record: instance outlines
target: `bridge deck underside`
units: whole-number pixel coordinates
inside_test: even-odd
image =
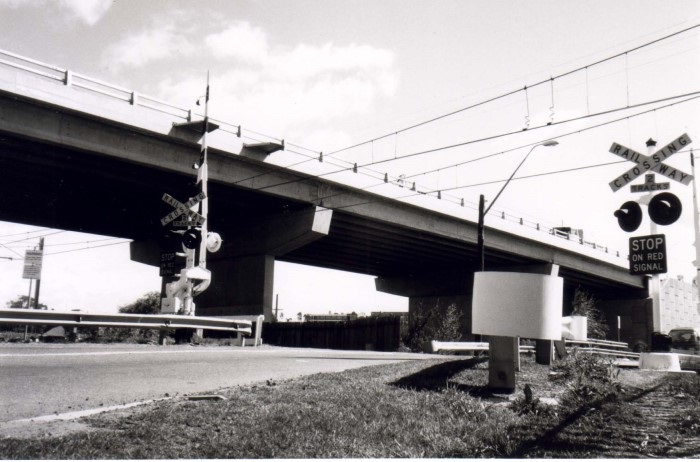
[[[160,199],[165,192],[183,201],[194,194],[194,172],[189,176],[94,154],[0,133],[0,167],[4,174],[4,181],[0,182],[0,220],[133,239],[156,237],[163,231],[159,220],[173,209]],[[476,245],[382,221],[369,219],[336,209],[328,236],[278,258],[279,260],[378,276],[395,276],[435,272],[468,271],[476,267]],[[302,209],[310,204],[245,189],[228,184],[210,182],[210,229],[219,232],[226,240],[226,230],[240,226],[257,217],[273,217],[286,212]],[[582,285],[596,291],[612,291],[629,289],[612,280],[604,279],[562,267],[560,274],[566,278],[568,284]],[[487,248],[487,270],[547,262]]]
[[[279,260],[373,275],[389,276],[399,276],[407,274],[427,274],[437,272],[444,274],[474,271],[477,264],[477,246],[398,227],[390,223],[370,222],[346,213],[334,212],[329,236],[283,256]],[[583,287],[596,293],[610,295],[617,292],[624,297],[626,290],[614,281],[608,281],[567,268],[561,268],[559,275],[565,278],[567,285]],[[537,261],[513,254],[486,249],[486,270],[508,269],[549,262],[543,260]]]

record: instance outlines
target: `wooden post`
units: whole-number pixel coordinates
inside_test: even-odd
[[[551,365],[553,361],[553,340],[543,340],[537,339],[535,342],[535,359],[537,364],[547,365]]]

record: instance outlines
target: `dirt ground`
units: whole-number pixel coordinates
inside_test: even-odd
[[[679,374],[696,374],[692,372],[667,372],[628,370],[621,370],[618,378],[626,389],[626,397],[622,402],[604,406],[599,409],[594,409],[551,430],[521,454],[522,457],[533,458],[700,458],[700,431],[684,429],[682,423],[686,422],[689,405],[688,397],[663,387],[664,378]]]

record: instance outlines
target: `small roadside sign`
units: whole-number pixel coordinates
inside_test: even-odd
[[[41,279],[41,275],[43,255],[43,250],[26,250],[25,255],[23,273],[23,279]]]
[[[169,276],[174,276],[176,273],[176,252],[163,252],[160,256],[160,268],[159,275],[160,277]]]
[[[632,237],[629,240],[629,248],[630,274],[634,275],[655,274],[662,274],[667,272],[667,259],[665,239],[665,235],[660,234],[651,235]]]

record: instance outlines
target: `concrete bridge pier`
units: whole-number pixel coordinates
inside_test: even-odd
[[[420,317],[435,316],[443,318],[452,305],[460,317],[460,330],[463,334],[463,340],[473,340],[472,327],[472,301],[473,272],[467,272],[463,270],[447,271],[443,270],[386,277],[376,277],[375,286],[378,291],[400,296],[409,297],[409,323]]]
[[[252,315],[264,314],[266,322],[272,319],[274,270],[275,257],[271,255],[259,254],[242,256],[219,260],[210,261],[207,266],[212,274],[212,283],[206,291],[195,297],[196,314],[201,316]]]
[[[295,211],[251,219],[240,219],[231,224],[219,226],[213,225],[212,230],[219,233],[223,240],[222,248],[216,253],[207,255],[207,267],[213,275],[208,289],[195,297],[196,315],[205,316],[264,315],[267,322],[272,319],[274,264],[276,258],[328,235],[333,211],[320,207],[311,206]],[[160,262],[160,248],[157,239],[135,241],[131,243],[131,260],[157,266]]]

